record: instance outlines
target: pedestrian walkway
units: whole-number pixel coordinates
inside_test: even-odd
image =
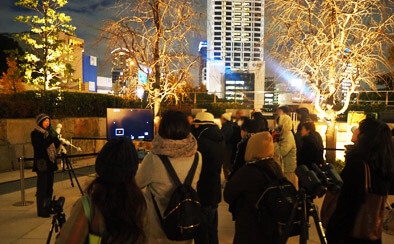
[[[25,206],[17,206],[14,204],[21,201],[20,191],[17,191],[0,195],[0,243],[33,244],[41,244],[45,243],[48,235],[51,224],[51,219],[40,218],[36,216],[36,207],[35,203]],[[54,192],[56,198],[63,195],[66,199],[64,207],[64,211],[67,219],[69,215],[73,204],[81,195],[77,187],[71,187],[67,172],[64,173],[58,173],[61,177],[63,174],[64,180],[57,181],[54,185]],[[228,211],[228,205],[223,202],[219,206],[219,232],[220,244],[231,244],[234,233],[234,224],[231,215]],[[313,222],[311,221],[312,226],[309,231],[310,237],[309,243],[313,244],[320,243]],[[82,187],[85,188],[90,181],[94,179],[94,174],[82,176],[77,177]],[[35,187],[26,189],[26,201],[35,202]],[[394,236],[383,234],[383,243],[394,243]],[[289,239],[288,243],[293,244],[299,243],[298,237],[293,237]],[[95,160],[85,160],[79,164],[85,165],[91,165]],[[10,176],[16,172],[1,173],[1,177],[9,174],[9,179],[16,180]],[[315,203],[320,207],[322,199],[315,199]],[[51,244],[53,243],[56,235],[54,232]],[[394,199],[392,196],[390,201],[394,203]],[[76,161],[75,168],[78,163]]]

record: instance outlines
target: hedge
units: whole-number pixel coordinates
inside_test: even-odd
[[[0,118],[31,118],[40,113],[45,113],[50,114],[52,118],[79,117],[106,117],[106,108],[114,107],[121,108],[133,107],[134,108],[142,108],[143,106],[142,102],[123,99],[122,98],[109,95],[89,93],[62,92],[54,91],[46,92],[29,91],[8,95],[0,95]]]
[[[0,118],[33,118],[40,113],[47,113],[53,118],[78,117],[106,117],[106,108],[144,108],[147,106],[140,101],[129,100],[114,96],[94,93],[85,93],[57,91],[27,91],[11,95],[5,94],[0,94]],[[213,113],[215,117],[219,117],[226,109],[239,108],[246,108],[241,104],[237,103],[221,102],[216,103],[203,101],[195,105],[189,102],[178,105],[162,104],[161,111],[172,109],[180,110],[189,114],[192,108],[204,108]]]

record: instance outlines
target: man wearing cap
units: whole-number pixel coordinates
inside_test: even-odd
[[[214,122],[214,117],[211,113],[205,112],[201,112],[197,114],[193,123],[195,127],[193,134],[197,140],[198,146],[198,150],[202,156],[202,167],[199,180],[197,184],[197,191],[199,195],[203,212],[203,218],[200,226],[198,235],[195,239],[195,244],[218,244],[218,213],[217,211],[218,205],[221,201],[221,176],[220,178],[223,157],[224,145],[223,135],[218,127]]]
[[[60,142],[55,131],[51,126],[49,116],[45,114],[39,114],[36,118],[36,123],[37,125],[31,133],[31,140],[34,152],[34,158],[33,171],[37,173],[37,190],[36,194],[37,210],[37,215],[40,217],[50,217],[50,204],[53,192],[54,172],[58,169],[56,161],[57,149],[60,145]]]

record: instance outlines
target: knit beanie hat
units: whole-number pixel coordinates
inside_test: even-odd
[[[99,177],[106,182],[113,183],[128,183],[135,175],[137,171],[139,162],[137,152],[133,143],[130,139],[124,137],[120,137],[111,140],[106,143],[101,150],[96,159],[95,165],[95,169]]]
[[[195,118],[193,124],[214,124],[214,118],[213,114],[212,114],[208,112],[200,112],[198,113],[197,113]]]
[[[274,156],[274,150],[273,139],[270,133],[268,132],[259,132],[261,133],[257,133],[250,137],[247,144],[245,155],[245,161],[248,162],[265,158],[269,158]]]
[[[224,113],[221,115],[225,120],[230,121],[231,121],[231,117],[232,113]]]
[[[49,119],[51,118],[47,115],[43,113],[39,114],[36,118],[36,124],[40,126],[43,120],[44,121],[45,119]]]

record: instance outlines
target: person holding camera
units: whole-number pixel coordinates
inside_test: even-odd
[[[137,186],[135,178],[139,162],[137,152],[133,143],[129,138],[121,137],[110,140],[105,144],[96,158],[95,169],[97,176],[90,184],[87,189],[87,194],[78,200],[73,207],[70,216],[66,222],[62,227],[56,241],[57,244],[68,243],[76,244],[79,243],[145,243],[144,221],[146,214],[146,203],[141,189]]]
[[[36,194],[37,212],[37,216],[46,218],[50,217],[50,203],[52,199],[54,178],[54,173],[58,168],[56,160],[57,154],[57,148],[61,145],[56,132],[51,126],[50,116],[42,113],[36,117],[36,121],[37,125],[31,133],[31,142],[33,146],[34,154],[33,171],[37,173],[37,190]]]
[[[384,122],[372,118],[368,118],[361,121],[357,132],[358,134],[354,147],[346,154],[346,163],[341,175],[343,181],[343,185],[337,201],[336,208],[329,221],[326,232],[327,238],[329,244],[354,243],[377,244],[382,243],[381,234],[382,236],[383,215],[387,197],[394,174],[394,152],[390,129]]]

